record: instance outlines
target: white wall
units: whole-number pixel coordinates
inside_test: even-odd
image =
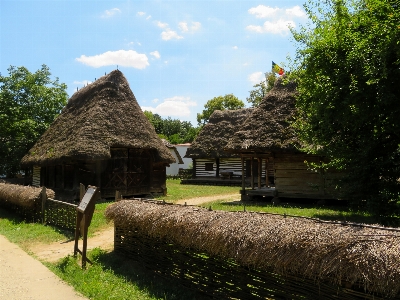
[[[170,166],[166,168],[166,174],[169,175],[178,175],[179,169],[180,168],[187,169],[190,167],[188,166],[192,164],[192,159],[190,158],[185,158],[186,152],[187,150],[190,146],[190,144],[177,144],[179,145],[174,145],[179,153],[184,163],[185,164],[178,164],[178,158],[177,158],[174,150],[173,149],[169,149],[176,161],[176,163],[174,163],[170,164]]]

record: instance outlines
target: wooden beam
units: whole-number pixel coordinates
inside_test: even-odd
[[[242,173],[242,189],[244,192],[245,188],[245,177],[246,173],[245,175],[244,161],[244,157],[241,157],[241,161]]]
[[[252,156],[250,160],[251,176],[251,189],[254,189],[254,181],[253,166],[253,158]]]
[[[270,186],[269,185],[268,169],[269,158],[268,160],[268,157],[265,161],[265,166],[266,182],[266,187]]]
[[[257,158],[258,166],[258,186],[259,190],[261,188],[261,184],[262,170],[262,158]]]

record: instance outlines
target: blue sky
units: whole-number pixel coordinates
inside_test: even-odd
[[[9,66],[26,66],[32,73],[45,64],[50,68],[52,75],[67,84],[69,96],[84,85],[117,68],[124,73],[136,98],[143,110],[150,110],[163,116],[190,122],[196,126],[196,114],[202,111],[206,102],[214,97],[232,93],[248,105],[246,100],[253,85],[263,80],[263,73],[270,71],[272,61],[284,67],[288,56],[295,57],[295,47],[288,29],[289,24],[296,28],[307,21],[301,1],[213,1],[197,0],[175,1],[81,1],[68,0],[39,1],[1,0],[0,5],[0,72],[5,75]]]

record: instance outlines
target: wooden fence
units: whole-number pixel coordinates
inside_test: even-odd
[[[289,275],[283,276],[270,271],[253,269],[239,265],[235,261],[211,256],[206,253],[199,252],[193,249],[184,248],[168,241],[151,237],[141,234],[139,230],[116,225],[114,242],[115,252],[131,258],[140,262],[148,268],[165,277],[178,279],[181,284],[189,288],[195,288],[215,299],[345,299],[353,300],[360,299],[383,299],[378,296],[367,293],[362,286],[349,288],[334,285],[322,282],[318,282],[298,276]]]

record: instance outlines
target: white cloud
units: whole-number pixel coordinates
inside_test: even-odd
[[[179,36],[177,32],[170,29],[171,28],[166,28],[166,30],[161,33],[161,38],[164,40],[179,39],[183,39],[183,36]]]
[[[294,6],[294,7],[285,9],[276,7],[274,8],[268,6],[260,5],[259,6],[251,8],[247,11],[251,14],[255,15],[256,18],[266,18],[267,20],[261,25],[256,25],[252,24],[247,26],[246,29],[257,33],[268,33],[285,35],[289,33],[289,27],[296,28],[295,18],[304,18],[306,15],[304,10],[299,6]]]
[[[146,20],[148,20],[153,16],[149,15],[150,16],[146,17]]]
[[[191,23],[190,27],[189,24],[186,22],[180,22],[179,21],[178,26],[182,33],[183,32],[188,32],[192,33],[200,29],[201,27],[201,23],[199,22],[191,22]]]
[[[130,50],[119,50],[117,51],[108,51],[104,53],[98,55],[90,56],[82,55],[78,58],[76,58],[76,61],[80,62],[86,65],[97,68],[99,67],[113,65],[118,65],[126,67],[131,67],[139,69],[144,69],[149,65],[147,55],[138,53],[136,51]]]
[[[279,10],[280,9],[276,7],[274,8],[267,6],[261,5],[257,5],[259,6],[251,8],[247,11],[251,14],[253,14],[257,17],[255,18],[265,18],[271,16],[272,16],[278,12]]]
[[[151,55],[158,59],[161,57],[159,52],[157,51],[152,51],[154,52],[150,52],[150,56]]]
[[[137,15],[142,16],[146,14],[145,12],[137,12]]]
[[[302,17],[300,18],[306,17],[306,13],[305,12],[300,6],[295,6],[292,8],[286,9],[285,11],[287,15],[291,15],[297,17]]]
[[[188,32],[189,30],[189,28],[187,22],[180,22],[178,25],[179,29],[183,32]]]
[[[168,27],[168,23],[162,23],[164,22],[157,21],[156,24],[159,28],[167,28]]]
[[[236,46],[231,47],[235,50],[237,50],[239,48]]]
[[[254,85],[259,83],[264,80],[265,80],[263,73],[260,71],[258,72],[253,73],[248,76],[248,80]]]
[[[92,81],[84,80],[82,81],[74,81],[73,83],[77,85],[80,85],[85,86],[92,83]]]
[[[143,106],[141,107],[143,111],[147,110],[158,114],[162,116],[172,116],[183,117],[187,117],[191,114],[190,108],[197,105],[194,101],[190,101],[190,97],[175,96],[173,97],[164,99],[164,101],[155,107],[147,107]]]
[[[103,18],[108,18],[112,17],[117,14],[121,13],[121,10],[117,8],[113,8],[109,10],[107,10],[100,16]]]
[[[262,25],[264,26],[258,26],[250,25],[246,27],[246,29],[259,33],[267,33],[280,34],[284,35],[289,33],[289,28],[291,27],[295,28],[296,26],[295,22],[290,20],[286,20],[280,19],[281,20],[273,21],[267,21]]]
[[[160,101],[158,100],[160,99],[156,98],[151,101],[154,103],[158,103]]]

